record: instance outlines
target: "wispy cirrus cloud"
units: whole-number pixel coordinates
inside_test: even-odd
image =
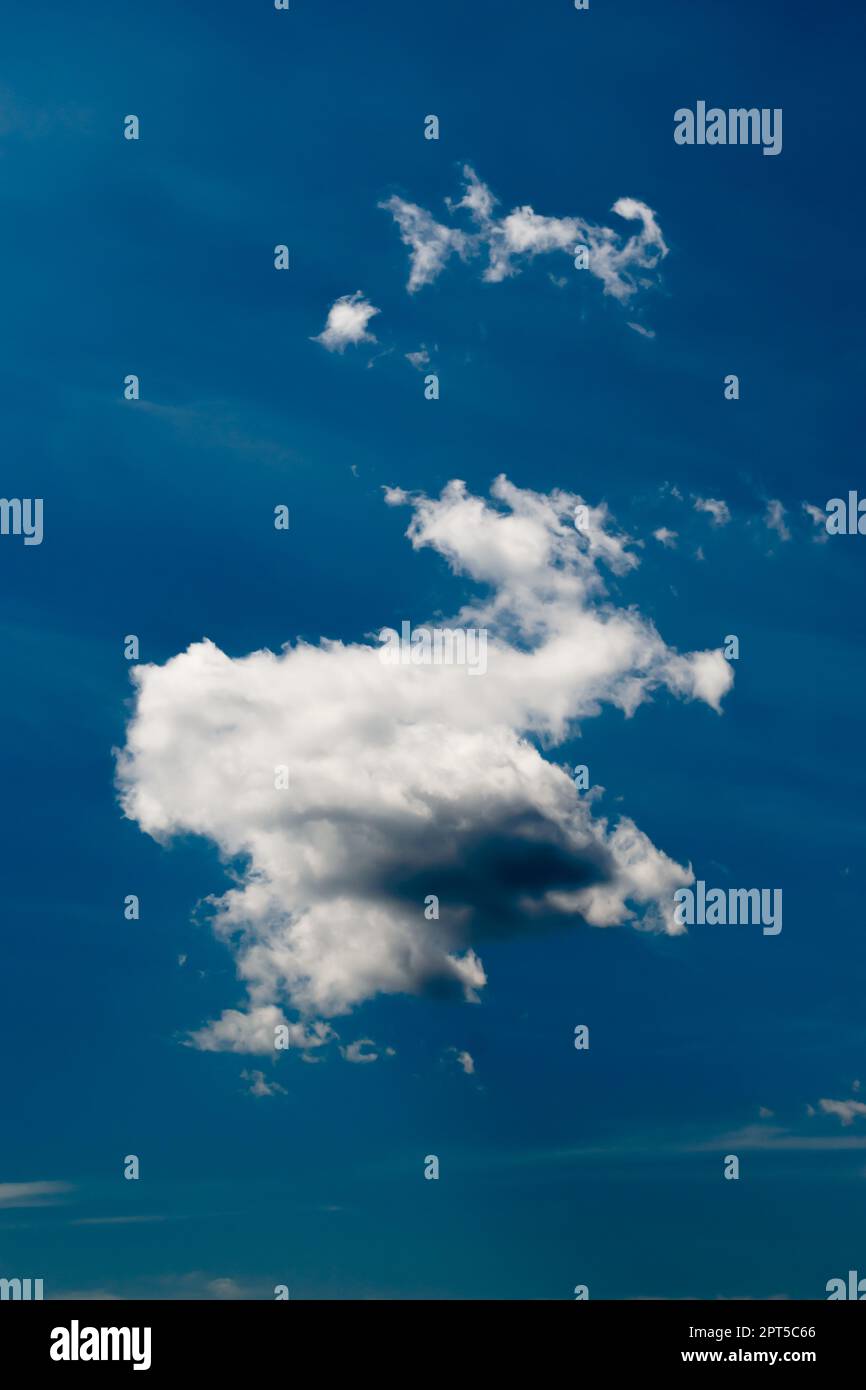
[[[826,543],[829,539],[829,533],[827,529],[827,514],[826,510],[814,504],[804,501],[801,505],[803,511],[810,519],[815,529],[813,536],[813,541],[820,544]]]
[[[0,1209],[36,1207],[55,1205],[65,1196],[74,1190],[71,1184],[58,1181],[39,1181],[20,1183],[0,1183]]]
[[[771,499],[767,503],[764,519],[764,523],[768,529],[776,533],[781,541],[787,541],[791,540],[791,533],[785,522],[786,511],[781,501],[777,499]]]
[[[474,250],[473,239],[461,231],[436,222],[432,215],[424,209],[397,196],[394,196],[379,205],[384,210],[390,211],[398,227],[402,241],[410,249],[410,273],[407,287],[410,293],[432,283],[438,276],[452,255],[456,254],[465,261]]]
[[[214,1276],[197,1271],[184,1274],[157,1276],[124,1283],[119,1291],[102,1288],[53,1290],[46,1286],[45,1298],[49,1300],[78,1301],[124,1301],[128,1299],[169,1300],[204,1300],[225,1301],[259,1299],[272,1299],[274,1292],[272,1283],[262,1280],[254,1284],[242,1282],[235,1278],[223,1275]]]

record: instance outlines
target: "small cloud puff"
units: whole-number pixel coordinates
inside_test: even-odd
[[[423,367],[429,365],[431,358],[424,344],[418,350],[404,354],[409,363],[418,370],[422,370]]]
[[[377,341],[373,334],[366,331],[370,319],[381,312],[371,304],[360,291],[338,298],[330,308],[324,330],[311,340],[319,343],[329,351],[343,353],[348,345]]]
[[[339,1049],[345,1061],[352,1063],[371,1063],[379,1060],[380,1054],[376,1049],[377,1045],[371,1038],[361,1038]],[[388,1047],[384,1049],[384,1056],[395,1056],[394,1048]]]
[[[661,527],[653,532],[653,538],[655,539],[666,548],[676,548],[678,533],[665,527]]]
[[[730,510],[726,502],[719,499],[695,497],[694,502],[694,510],[709,514],[713,525],[719,527],[726,525],[730,522],[731,518]]]
[[[468,1051],[463,1050],[456,1053],[456,1061],[466,1075],[475,1075],[475,1062],[471,1055]]]
[[[267,1082],[263,1072],[255,1070],[251,1071],[243,1070],[241,1074],[241,1079],[249,1082],[248,1093],[256,1097],[267,1097],[279,1094],[286,1094],[285,1089],[276,1082]]]

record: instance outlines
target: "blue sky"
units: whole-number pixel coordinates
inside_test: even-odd
[[[94,2],[83,15],[51,2],[7,25],[0,104],[4,496],[45,498],[43,545],[0,538],[4,819],[2,1011],[4,1141],[0,1163],[0,1274],[45,1278],[46,1294],[266,1297],[281,1283],[296,1297],[568,1298],[578,1282],[594,1297],[822,1297],[826,1281],[865,1261],[866,1117],[819,1104],[855,1101],[865,1072],[861,924],[863,614],[861,537],[827,538],[802,508],[857,489],[862,477],[864,301],[858,86],[863,21],[852,6],[601,3],[579,14],[566,1],[419,6],[293,1],[291,10],[201,2],[134,11]],[[376,992],[329,1022],[339,1035],[320,1064],[188,1047],[189,1034],[246,1002],[235,953],[212,933],[206,899],[230,889],[232,870],[212,838],[185,832],[160,845],[119,807],[114,762],[134,712],[125,634],[159,667],[206,636],[229,658],[323,637],[361,644],[382,625],[457,613],[480,586],[404,536],[412,512],[384,504],[385,486],[435,498],[454,477],[480,498],[502,472],[522,491],[577,494],[633,539],[634,569],[603,575],[612,602],[654,624],[670,649],[703,652],[738,634],[741,654],[721,712],[660,687],[628,718],[609,702],[553,747],[530,738],[546,761],[589,765],[601,815],[630,817],[657,848],[710,884],[783,888],[784,930],[696,926],[685,936],[559,917],[505,931],[483,922],[481,1000]],[[624,196],[653,208],[668,251],[624,303],[560,252],[523,259],[500,284],[483,281],[484,257],[451,258],[433,282],[408,294],[409,254],[383,202],[397,197],[468,233],[461,172],[465,164],[510,209],[633,231],[609,211]],[[697,102],[784,109],[784,151],[676,146],[672,113]],[[379,312],[367,326],[377,340],[330,353],[317,341],[334,301],[359,290]],[[426,344],[441,385],[437,402],[405,355]],[[339,1050],[364,1037],[378,1045],[375,1064],[352,1064]],[[697,499],[724,499],[731,519],[718,526]],[[766,524],[770,501],[782,503],[787,539]],[[722,1180],[722,1157],[740,1155],[740,1181]],[[141,921],[123,920],[127,893],[141,895]],[[126,374],[140,375],[141,401],[123,401]],[[123,1157],[140,1156],[140,1181],[123,1180]],[[277,243],[290,246],[291,271],[273,270]],[[273,530],[276,504],[291,508],[290,531]],[[440,1181],[423,1180],[423,1158],[439,1155]],[[282,1088],[257,1097],[244,1070]],[[740,400],[723,399],[725,374],[740,376]],[[141,119],[139,142],[121,135],[128,112]],[[590,1025],[589,1051],[571,1045],[577,1023]],[[439,141],[422,138],[427,113],[440,117]]]

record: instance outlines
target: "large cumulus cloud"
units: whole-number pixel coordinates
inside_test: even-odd
[[[233,659],[205,639],[163,664],[134,667],[135,705],[116,772],[124,813],[159,841],[191,832],[213,841],[235,872],[234,886],[213,904],[213,927],[233,950],[248,1002],[192,1036],[198,1047],[265,1053],[282,1018],[291,1018],[294,1042],[303,1049],[321,1046],[333,1035],[325,1022],[380,994],[439,992],[478,1000],[486,982],[483,943],[500,932],[541,931],[545,921],[566,915],[600,927],[631,922],[674,934],[672,892],[692,880],[691,868],[676,864],[625,816],[612,825],[550,754],[586,720],[612,704],[629,716],[659,688],[718,709],[733,676],[719,650],[678,654],[634,607],[617,607],[604,585],[604,569],[627,578],[638,562],[628,537],[616,531],[604,506],[592,507],[570,493],[538,494],[497,478],[489,499],[473,496],[456,480],[437,499],[388,488],[385,501],[410,510],[408,537],[414,548],[430,547],[478,586],[478,597],[447,624],[488,629],[487,672],[472,676],[460,665],[386,665],[378,641],[298,643]],[[425,918],[425,897],[440,898],[440,919]],[[275,767],[289,768],[288,789],[275,787]],[[416,627],[427,615],[404,614]]]

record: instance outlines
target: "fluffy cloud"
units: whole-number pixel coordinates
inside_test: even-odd
[[[866,1116],[866,1106],[863,1102],[851,1100],[845,1101],[840,1101],[829,1099],[820,1099],[818,1103],[823,1113],[833,1115],[839,1118],[843,1126],[850,1126],[856,1116]]]
[[[205,1029],[190,1034],[190,1044],[204,1051],[224,1051],[245,1054],[272,1055],[275,1048],[276,1027],[284,1025],[288,1030],[289,1047],[298,1049],[308,1058],[315,1049],[325,1046],[337,1036],[329,1025],[319,1020],[308,1027],[299,1022],[288,1022],[281,1009],[272,1004],[250,1008],[246,1013],[232,1009],[224,1010],[219,1020],[210,1023]]]
[[[672,892],[693,879],[691,868],[675,863],[626,816],[613,823],[595,813],[597,797],[581,797],[566,769],[543,755],[610,704],[629,717],[659,689],[718,708],[734,677],[720,650],[677,653],[637,609],[612,603],[602,571],[627,577],[638,563],[629,538],[616,530],[606,510],[569,493],[522,490],[500,475],[486,500],[454,480],[435,498],[391,488],[385,501],[411,510],[407,535],[414,549],[431,548],[482,592],[447,624],[487,631],[487,670],[473,675],[460,665],[386,664],[378,642],[304,641],[234,659],[205,639],[161,665],[134,667],[135,705],[116,773],[124,812],[157,841],[192,833],[212,841],[234,873],[235,884],[213,903],[213,930],[230,946],[249,999],[245,1013],[231,1008],[189,1040],[205,1050],[270,1053],[286,1008],[295,1012],[291,1042],[309,1059],[336,1035],[326,1021],[379,994],[433,992],[477,1000],[488,978],[480,955],[485,940],[567,915],[599,927],[631,923],[676,934]],[[430,893],[440,898],[440,919],[427,921],[423,904]],[[289,789],[274,785],[278,766],[289,767]]]
[[[447,203],[451,215],[463,214],[474,228],[468,232],[436,221],[431,213],[395,195],[379,206],[393,214],[404,243],[410,247],[410,293],[433,282],[454,252],[464,260],[477,255],[487,256],[481,278],[492,284],[516,274],[522,264],[543,253],[558,252],[573,255],[578,245],[588,248],[588,271],[602,281],[604,292],[625,303],[640,286],[650,283],[644,273],[655,269],[668,250],[652,209],[634,198],[619,198],[611,208],[615,216],[640,225],[630,236],[576,217],[550,217],[539,214],[529,205],[519,206],[503,217],[495,216],[496,198],[471,167],[464,166],[465,191],[460,201]],[[638,328],[651,337],[651,331]]]
[[[457,1064],[463,1071],[467,1075],[475,1075],[475,1062],[470,1053],[464,1050],[460,1051],[454,1050],[457,1053],[455,1059]]]
[[[661,527],[653,532],[653,537],[666,548],[676,548],[678,536],[677,532],[665,527]]]
[[[374,335],[366,331],[369,320],[380,312],[365,297],[360,290],[353,294],[339,297],[329,310],[324,331],[312,339],[330,351],[342,353],[348,345],[377,341]]]
[[[730,509],[725,501],[718,499],[696,497],[694,501],[694,510],[709,514],[714,526],[723,526],[728,524],[731,519]]]

